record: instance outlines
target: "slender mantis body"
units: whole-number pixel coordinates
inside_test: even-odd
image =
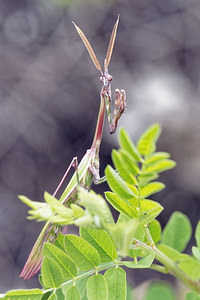
[[[66,176],[71,166],[75,167],[75,171],[69,183],[60,198],[59,201],[67,206],[77,201],[77,190],[78,184],[88,190],[91,186],[92,182],[96,182],[100,179],[99,174],[99,151],[101,142],[104,123],[105,113],[107,111],[110,134],[114,133],[117,127],[118,121],[125,109],[126,102],[125,90],[115,90],[115,105],[113,118],[111,122],[111,85],[112,77],[108,72],[108,67],[111,57],[114,45],[119,19],[119,15],[113,28],[104,64],[104,72],[103,72],[94,52],[90,44],[80,28],[73,23],[83,42],[86,47],[95,66],[101,73],[100,80],[103,84],[100,95],[101,99],[95,134],[91,148],[87,151],[78,165],[76,157],[74,158],[55,191],[53,195],[54,197],[56,195]],[[61,229],[61,227],[52,223],[47,221],[36,242],[20,275],[23,279],[28,279],[35,275],[39,271],[42,260],[42,251],[44,243],[47,242],[53,243]]]

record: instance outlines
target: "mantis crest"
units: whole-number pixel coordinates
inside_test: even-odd
[[[111,85],[112,77],[108,72],[108,68],[111,58],[115,41],[117,29],[119,21],[119,14],[117,20],[114,26],[111,35],[106,56],[104,63],[104,73],[88,40],[80,28],[74,23],[73,23],[84,44],[87,49],[92,60],[96,68],[100,71],[101,75],[100,80],[103,85],[100,94],[100,98],[101,98],[99,111],[96,128],[91,148],[87,150],[79,164],[75,156],[72,161],[60,182],[53,195],[54,198],[66,177],[71,167],[75,167],[75,171],[68,184],[58,201],[64,205],[69,207],[71,203],[77,203],[77,189],[79,185],[88,190],[91,186],[93,182],[98,182],[100,178],[99,175],[99,151],[102,137],[105,115],[106,110],[108,116],[109,130],[112,135],[115,132],[120,118],[124,111],[126,106],[126,98],[125,91],[117,89],[115,91],[115,102],[113,118],[111,118]],[[42,252],[44,243],[47,242],[52,243],[56,240],[57,236],[61,229],[60,225],[55,224],[47,218],[47,221],[38,238],[34,246],[20,275],[23,279],[28,279],[36,274],[40,270],[43,255]],[[28,211],[32,216],[29,218],[38,218],[42,209],[46,204],[39,202],[29,200],[26,196],[19,196],[20,199],[34,210]]]

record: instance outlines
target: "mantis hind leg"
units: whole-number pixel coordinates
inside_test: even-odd
[[[53,194],[53,197],[55,197],[63,183],[71,168],[74,167],[77,175],[77,183],[79,184],[78,168],[78,159],[77,157],[73,157],[73,158],[65,173],[64,174],[57,187]]]

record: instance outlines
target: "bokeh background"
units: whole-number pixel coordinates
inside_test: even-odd
[[[34,200],[42,201],[44,189],[52,193],[74,155],[80,159],[92,142],[98,109],[100,88],[99,75],[71,22],[75,21],[86,34],[102,64],[113,25],[120,12],[120,20],[114,52],[109,69],[114,78],[112,88],[124,88],[127,94],[127,110],[119,125],[125,127],[135,141],[146,127],[155,122],[159,122],[164,129],[158,145],[159,150],[169,151],[178,164],[174,170],[162,175],[163,182],[167,185],[167,189],[155,197],[166,209],[159,218],[163,227],[173,210],[179,210],[187,214],[194,227],[200,217],[200,0],[194,0],[68,0],[8,0],[0,2],[0,190],[0,293],[9,289],[38,287],[37,277],[26,282],[18,277],[33,244],[43,225],[26,220],[27,208],[17,198],[17,194],[24,194]],[[110,137],[106,122],[101,150],[101,175],[109,160],[112,147],[117,147],[117,135]],[[129,281],[136,287],[144,280],[158,277],[155,272],[137,272],[130,273]],[[96,188],[99,193],[106,186]]]

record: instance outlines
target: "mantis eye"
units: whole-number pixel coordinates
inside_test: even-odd
[[[110,76],[109,74],[108,81],[111,82],[113,78],[111,75]]]

